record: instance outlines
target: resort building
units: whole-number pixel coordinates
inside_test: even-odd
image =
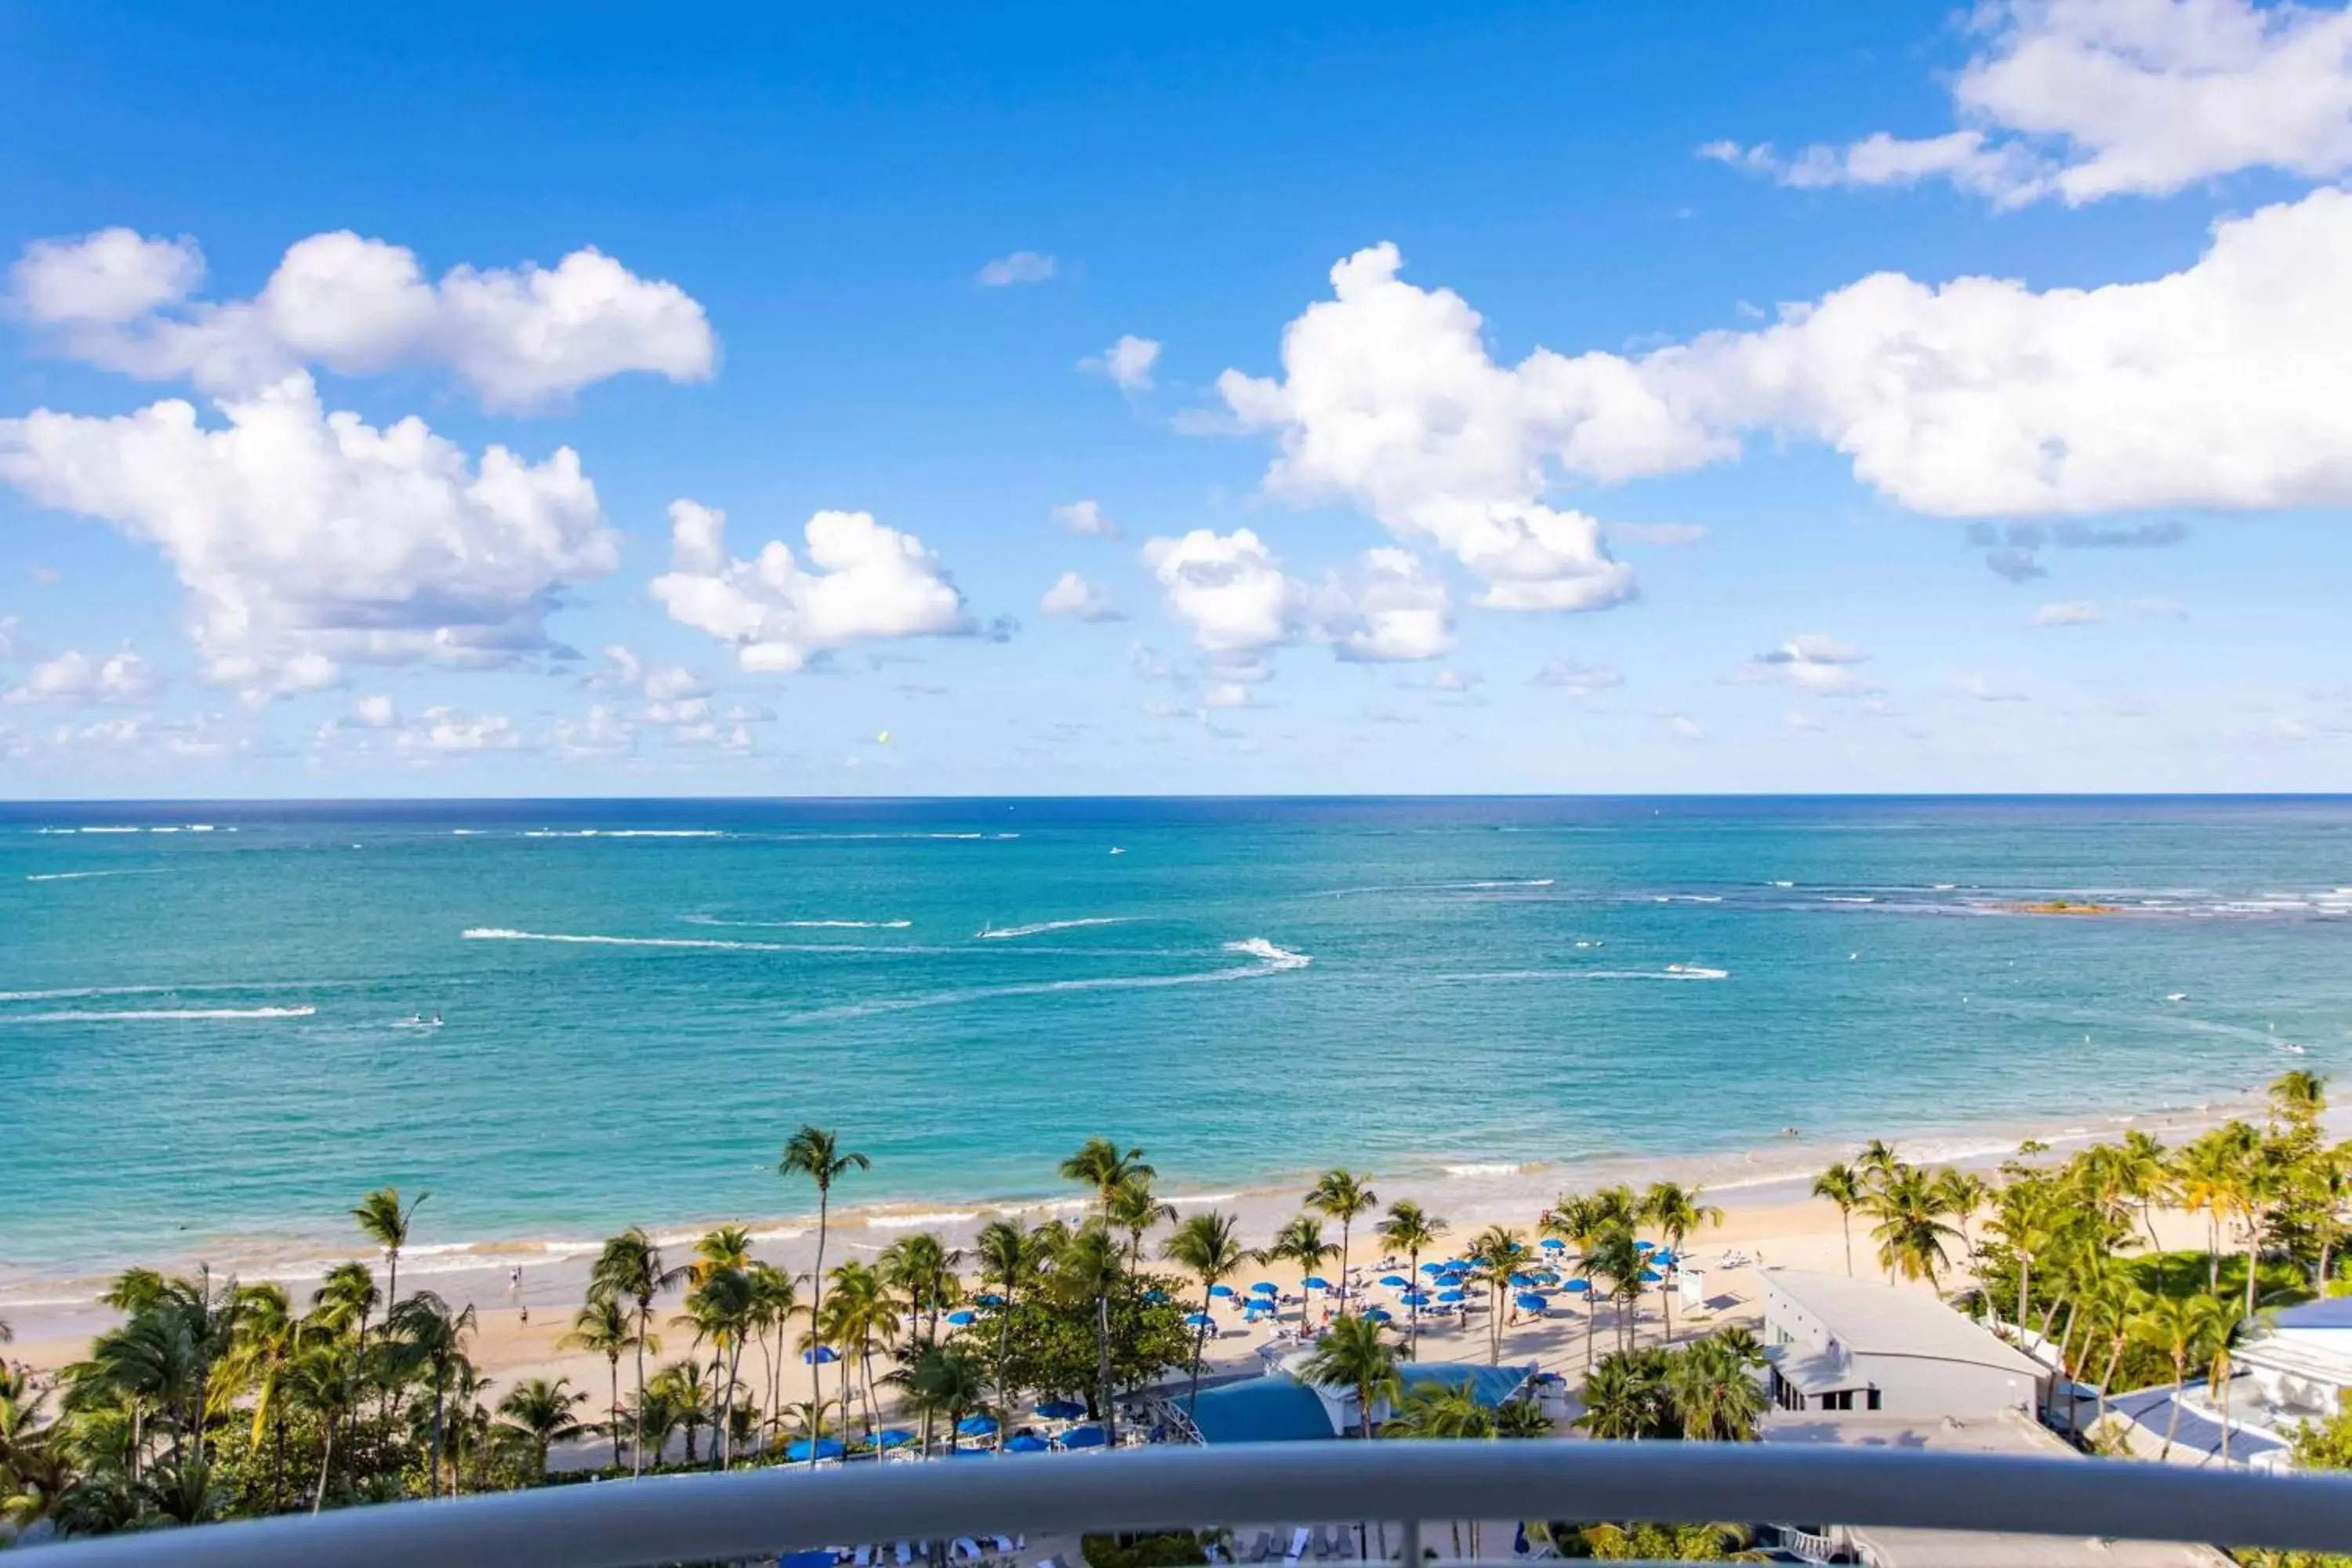
[[[2231,1560],[2209,1545],[2123,1541],[2079,1536],[2041,1536],[1792,1522],[1767,1530],[1768,1542],[1817,1563],[1858,1561],[1871,1568],[2231,1568]],[[1915,1451],[2022,1457],[2095,1465],[2022,1411],[2007,1409],[1970,1417],[1775,1412],[1767,1417],[1760,1438],[1769,1445],[1895,1448]]]
[[[1764,1271],[1763,1329],[1769,1398],[1777,1408],[1790,1412],[1874,1413],[1916,1416],[1966,1416],[2038,1410],[2050,1375],[2046,1367],[1929,1295],[1829,1273],[1772,1269]]]
[[[2168,1385],[2140,1391],[2111,1399],[2108,1409],[2133,1424],[2126,1438],[2134,1453],[2147,1458],[2164,1453],[2177,1462],[2204,1463],[2219,1461],[2261,1468],[2285,1468],[2295,1426],[2327,1417],[2352,1385],[2352,1298],[2334,1298],[2279,1310],[2231,1348],[2232,1374],[2224,1402],[2203,1378],[2190,1381],[2177,1396]]]
[[[1263,1376],[1248,1376],[1202,1389],[1195,1401],[1174,1390],[1159,1401],[1158,1415],[1186,1440],[1208,1445],[1331,1439],[1357,1435],[1360,1428],[1359,1405],[1353,1389],[1319,1387],[1301,1381],[1297,1373],[1308,1352],[1299,1351],[1269,1368]],[[1538,1371],[1535,1364],[1496,1366],[1465,1363],[1421,1363],[1400,1366],[1399,1378],[1407,1393],[1426,1383],[1458,1388],[1466,1384],[1479,1404],[1491,1407],[1530,1394]],[[1388,1404],[1377,1402],[1372,1414],[1375,1429],[1388,1417]]]

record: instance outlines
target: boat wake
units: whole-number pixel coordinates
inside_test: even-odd
[[[906,919],[877,921],[831,919],[814,919],[761,921],[739,921],[698,914],[682,917],[686,922],[708,927],[735,929],[859,929],[898,930],[908,929],[913,922]]]
[[[1003,940],[1021,938],[1059,931],[1132,923],[1142,917],[1088,917],[999,928],[985,925],[975,936],[981,940]]]
[[[913,996],[846,1004],[780,1018],[786,1026],[845,1021],[887,1013],[980,1003],[1003,999],[1086,992],[1145,989],[1253,980],[1306,967],[1312,963],[1311,955],[1281,947],[1264,938],[1255,937],[1224,943],[1222,951],[1253,959],[1251,963],[1190,974],[1106,977],[954,989]]]

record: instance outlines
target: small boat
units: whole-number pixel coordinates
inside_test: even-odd
[[[1127,851],[1121,847],[1113,847],[1109,849],[1108,853],[1113,856],[1121,855]]]
[[[2304,1045],[2290,1041],[2280,1041],[2277,1047],[2286,1053],[2299,1056],[2306,1054],[2306,1048]]]
[[[2166,994],[2165,999],[2168,1003],[2176,1004],[2186,1003],[2189,998],[2189,994],[2183,992]]]

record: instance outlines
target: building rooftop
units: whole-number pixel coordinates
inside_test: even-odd
[[[2272,1317],[2273,1325],[2281,1329],[2352,1329],[2352,1297],[2337,1297],[2315,1300],[2277,1310]]]
[[[1848,1353],[1898,1355],[1964,1362],[2011,1371],[2027,1377],[2043,1376],[2048,1370],[2014,1347],[1929,1295],[1835,1274],[1771,1268],[1763,1275],[1768,1283],[1821,1323]]]
[[[2042,1536],[1947,1531],[1871,1526],[1846,1531],[1880,1568],[2072,1568],[2097,1563],[2106,1568],[2230,1568],[2230,1558],[2203,1544],[2114,1541],[2079,1536]],[[1967,1418],[1774,1412],[1764,1424],[1760,1438],[1771,1444],[1888,1447],[2049,1458],[2080,1459],[2074,1449],[2023,1415],[2011,1412]]]

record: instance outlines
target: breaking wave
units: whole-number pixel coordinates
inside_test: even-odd
[[[686,922],[708,927],[739,929],[859,929],[898,930],[908,929],[913,921],[906,919],[880,921],[833,919],[814,919],[760,921],[728,920],[711,916],[696,914],[681,917]]]
[[[97,878],[161,874],[163,868],[146,868],[39,873],[26,874],[24,880],[34,883],[77,880]]]

